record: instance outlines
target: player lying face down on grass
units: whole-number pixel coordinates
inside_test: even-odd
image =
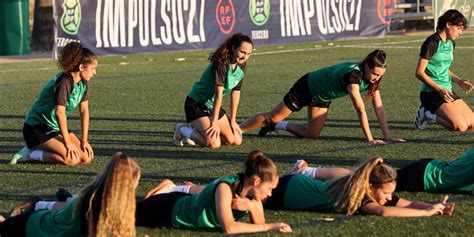
[[[262,200],[272,195],[272,191],[278,184],[278,171],[273,161],[265,156],[259,151],[252,151],[248,156],[245,166],[245,173],[219,178],[204,187],[195,187],[191,190],[189,185],[187,190],[179,189],[167,179],[163,181],[149,192],[144,200],[137,204],[136,220],[137,226],[150,227],[157,227],[166,226],[174,228],[203,229],[220,229],[227,234],[237,234],[241,233],[275,231],[282,232],[292,232],[291,227],[284,223],[266,223],[262,204]],[[245,223],[238,220],[250,213],[251,223]],[[200,191],[194,195],[186,193],[190,192]]]
[[[58,60],[58,64],[62,71],[58,73],[44,86],[27,115],[24,122],[23,131],[23,136],[27,146],[12,156],[11,164],[15,164],[20,161],[29,161],[33,160],[56,164],[69,165],[85,164],[89,163],[93,160],[94,156],[93,150],[88,141],[89,123],[89,82],[96,73],[97,64],[98,64],[96,55],[88,49],[83,47],[79,43],[73,42],[66,45],[62,50]],[[79,105],[82,130],[82,138],[80,139],[68,129],[67,116]]]
[[[349,95],[356,111],[365,137],[368,142],[375,144],[383,144],[386,142],[406,142],[402,139],[390,137],[386,115],[383,105],[379,89],[379,85],[387,67],[386,55],[384,51],[380,50],[374,50],[360,63],[345,62],[310,72],[300,78],[273,110],[253,116],[240,124],[242,131],[249,131],[257,128],[261,128],[257,136],[264,136],[269,132],[276,130],[285,130],[299,137],[304,138],[316,139],[320,137],[321,132],[328,115],[328,111],[332,100],[344,96]],[[385,140],[374,139],[370,130],[368,118],[365,109],[365,105],[361,95],[362,91],[367,91],[369,99],[371,100]],[[289,116],[294,112],[300,111],[304,107],[308,108],[307,124],[290,123],[283,120]]]
[[[177,146],[190,145],[197,145],[205,147],[218,148],[221,144],[238,145],[242,144],[242,132],[236,121],[237,113],[240,97],[240,91],[246,71],[246,62],[250,56],[253,46],[251,39],[248,36],[241,33],[236,33],[230,37],[217,48],[215,52],[211,53],[209,57],[210,62],[197,82],[196,81],[187,96],[184,107],[187,125],[180,123],[176,124],[173,139],[173,144]],[[230,115],[226,114],[222,107],[223,96],[230,93]]]
[[[96,177],[94,181],[73,197],[66,202],[60,203],[52,203],[56,205],[49,208],[57,210],[39,210],[32,212],[41,203],[24,203],[30,205],[29,210],[21,214],[7,219],[0,223],[0,236],[4,237],[15,236],[13,237],[30,236],[66,236],[70,237],[77,236],[135,236],[135,226],[136,190],[140,177],[140,169],[137,163],[128,156],[122,153],[117,153],[112,158],[101,173]]]
[[[460,37],[463,31],[467,26],[467,19],[458,11],[454,9],[445,12],[438,20],[437,27],[437,31],[426,39],[421,47],[420,53],[415,76],[422,82],[421,86],[420,97],[421,104],[418,109],[414,123],[416,129],[425,129],[430,121],[440,124],[449,130],[458,131],[472,131],[474,128],[474,114],[471,108],[453,91],[452,82],[456,83],[463,89],[466,94],[472,91],[473,87],[469,80],[463,79],[451,70],[451,65],[453,61],[453,54],[455,47],[455,40]]]
[[[384,164],[382,158],[376,157],[364,162],[356,168],[354,172],[347,172],[347,175],[339,177],[326,181],[317,179],[300,174],[292,174],[281,177],[277,186],[274,190],[271,196],[264,201],[264,208],[275,210],[298,210],[328,212],[341,212],[350,215],[358,213],[363,214],[400,217],[408,217],[440,215],[451,215],[454,209],[454,204],[447,202],[447,195],[440,203],[434,204],[430,204],[421,202],[411,201],[393,195],[397,184],[396,181],[397,175],[394,169]],[[197,193],[202,189],[201,185],[190,188],[190,192]],[[331,175],[329,171],[321,172],[327,177],[336,173],[342,174],[341,170],[337,170]],[[177,190],[178,187],[167,187],[168,190]]]
[[[446,193],[469,194],[474,194],[474,146],[472,146],[466,152],[456,159],[452,161],[448,161],[431,158],[420,159],[409,164],[397,170],[397,180],[396,191],[425,192],[432,192],[437,193],[442,192]],[[291,173],[299,173],[315,179],[328,180],[338,176],[343,176],[351,173],[350,169],[336,168],[310,167],[304,160],[298,160]]]

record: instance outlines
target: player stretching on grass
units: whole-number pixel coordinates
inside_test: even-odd
[[[427,192],[442,192],[468,194],[474,194],[474,145],[465,153],[456,159],[449,162],[442,160],[428,158],[415,161],[397,170],[397,186],[396,191]],[[352,172],[350,170],[342,168],[333,168],[311,167],[303,160],[298,160],[290,173],[299,173],[315,179],[328,180],[339,176],[343,176]]]
[[[136,220],[137,226],[152,227],[167,226],[175,228],[206,229],[219,228],[226,234],[273,231],[284,232],[292,232],[291,226],[283,223],[266,223],[263,208],[261,201],[271,195],[272,190],[278,185],[278,171],[272,160],[266,157],[259,151],[253,151],[248,156],[245,166],[245,173],[226,177],[219,178],[201,189],[199,194],[193,195],[182,192],[190,192],[182,190],[171,190],[169,186],[174,186],[170,180],[163,181],[148,193],[145,199],[137,204]],[[248,214],[252,223],[237,221]],[[180,192],[163,193],[163,190],[170,191],[182,191]]]
[[[422,129],[426,128],[428,121],[435,121],[449,130],[460,131],[462,132],[474,129],[474,114],[470,107],[457,95],[452,90],[452,82],[456,83],[467,93],[472,92],[473,86],[468,80],[464,79],[454,73],[450,68],[453,61],[453,52],[455,48],[455,41],[462,33],[467,26],[467,20],[458,10],[447,10],[438,20],[437,27],[437,32],[428,37],[424,42],[421,48],[419,61],[416,70],[416,77],[422,82],[420,96],[421,104],[418,109],[414,124],[416,129]]]
[[[243,81],[246,69],[246,63],[252,51],[253,43],[249,37],[240,33],[236,33],[230,37],[215,50],[209,57],[210,63],[201,76],[200,80],[195,83],[187,96],[185,103],[185,111],[187,124],[176,124],[173,139],[173,145],[182,146],[186,144],[193,145],[196,143],[201,146],[207,147],[218,148],[221,144],[240,145],[242,141],[242,132],[236,121],[237,111],[240,98],[240,91]],[[230,115],[228,116],[222,108],[223,95],[231,93],[230,104]]]
[[[11,164],[15,164],[19,161],[35,160],[50,163],[68,165],[75,165],[83,163],[90,163],[94,157],[92,148],[88,141],[89,123],[89,107],[88,103],[89,95],[88,90],[89,88],[88,83],[96,73],[96,70],[98,62],[95,54],[87,48],[83,48],[79,43],[73,42],[64,47],[58,60],[58,64],[63,71],[57,74],[49,81],[45,85],[25,118],[23,130],[23,136],[27,146],[23,148],[12,157]],[[80,141],[77,136],[68,130],[67,116],[79,105],[82,128],[82,138]]]
[[[21,214],[2,221],[0,215],[0,236],[5,237],[38,236],[66,236],[70,237],[81,236],[114,236],[118,237],[125,236],[136,236],[135,229],[136,188],[140,178],[140,169],[137,163],[133,159],[122,153],[116,153],[101,173],[96,177],[94,181],[82,190],[76,197],[72,197],[67,203],[52,203],[48,210],[28,211]],[[35,205],[31,202],[31,207],[37,206],[39,203]]]
[[[365,137],[368,142],[375,144],[383,144],[386,142],[406,142],[402,139],[390,137],[386,115],[380,94],[379,85],[382,78],[385,73],[387,65],[385,52],[381,50],[375,50],[368,55],[361,63],[342,63],[314,71],[305,75],[298,80],[284,97],[283,99],[272,111],[259,114],[248,119],[240,125],[242,131],[248,131],[262,127],[257,136],[264,136],[269,132],[276,130],[285,130],[299,137],[315,139],[319,138],[328,114],[329,107],[333,99],[349,95],[356,111]],[[369,123],[361,93],[363,91],[368,91],[369,98],[372,102],[385,140],[380,140],[374,139],[369,127]],[[308,113],[307,124],[302,124],[290,123],[283,120],[289,116],[294,112],[301,110],[304,106],[308,106]]]

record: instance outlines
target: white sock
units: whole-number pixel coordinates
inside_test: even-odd
[[[45,210],[43,209],[50,210],[54,210],[52,209],[53,207],[57,202],[53,201],[38,201],[35,205],[35,210],[34,208],[35,212],[37,210]]]
[[[190,137],[192,133],[195,130],[187,126],[181,126],[180,129],[179,129],[182,136],[187,139],[190,139]]]
[[[286,130],[286,129],[288,122],[284,121],[279,121],[281,122],[276,123],[275,128],[277,130]]]
[[[318,168],[316,167],[309,167],[307,168],[302,170],[301,173],[302,174],[309,177],[314,178],[316,177],[316,172]]]
[[[171,192],[174,192],[189,193],[191,186],[177,185],[179,186],[174,186],[169,188],[170,193]]]
[[[45,153],[41,150],[32,150],[34,151],[30,152],[29,156],[29,160],[32,160],[43,161],[43,153]]]
[[[425,110],[425,115],[429,120],[436,121],[436,114],[432,113],[428,110],[426,112]]]

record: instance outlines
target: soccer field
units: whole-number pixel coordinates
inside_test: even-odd
[[[255,137],[258,130],[244,134],[244,142],[240,147],[224,146],[216,150],[201,148],[171,146],[174,123],[184,121],[184,101],[188,91],[207,65],[207,56],[211,50],[100,57],[97,75],[90,81],[90,142],[97,156],[91,165],[72,167],[38,164],[9,165],[10,156],[24,145],[22,134],[23,119],[42,87],[58,71],[53,60],[0,65],[0,212],[6,212],[32,195],[39,195],[46,199],[53,199],[57,187],[65,187],[75,193],[89,183],[116,151],[123,151],[136,159],[142,168],[142,177],[136,197],[141,200],[147,191],[163,178],[169,178],[178,183],[189,181],[196,183],[207,183],[215,178],[241,171],[248,152],[258,148],[276,162],[281,174],[285,174],[297,159],[306,159],[310,164],[330,166],[351,166],[366,158],[380,155],[395,167],[400,167],[413,160],[425,157],[434,157],[445,160],[453,160],[474,144],[473,132],[459,133],[447,131],[439,125],[432,124],[424,131],[414,130],[413,121],[419,102],[419,82],[414,76],[420,47],[427,35],[393,37],[284,45],[256,46],[250,59],[242,90],[238,116],[239,123],[252,115],[269,110],[277,104],[295,81],[307,72],[343,61],[360,61],[375,48],[386,50],[388,57],[388,69],[381,83],[381,94],[388,117],[391,135],[407,139],[405,144],[370,145],[365,140],[349,96],[333,101],[324,130],[319,140],[299,139],[285,132],[274,133],[264,138]],[[449,217],[415,218],[386,218],[371,216],[352,216],[306,212],[266,211],[266,218],[268,222],[281,221],[290,224],[297,235],[346,236],[373,236],[377,235],[398,236],[429,235],[472,236],[474,232],[474,196],[450,195],[450,199],[456,203],[454,215]],[[452,70],[462,77],[474,81],[474,33],[465,33],[457,42]],[[220,234],[220,232],[138,228],[138,235],[157,235],[176,236],[189,235],[206,236]],[[438,202],[444,194],[411,193],[403,192],[398,196],[411,200]],[[383,139],[371,103],[366,103],[372,134],[379,139]],[[68,121],[71,131],[80,132],[79,115],[77,110]],[[453,85],[454,90],[470,105],[474,106],[474,94],[465,95],[457,85]],[[288,120],[305,122],[306,110],[292,115]],[[229,97],[224,97],[224,108],[229,111]]]

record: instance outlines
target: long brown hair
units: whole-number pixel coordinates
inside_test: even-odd
[[[451,9],[447,11],[444,14],[438,18],[436,30],[439,31],[443,30],[446,26],[448,22],[454,25],[459,26],[463,26],[465,30],[467,27],[467,20],[463,14],[462,13],[455,9]]]
[[[233,50],[237,49],[243,43],[241,42],[246,42],[252,44],[253,46],[253,44],[249,36],[245,35],[241,33],[235,33],[224,41],[215,51],[209,55],[209,61],[213,64],[223,64],[228,67],[229,62],[229,58],[232,56]]]
[[[101,173],[97,176],[93,182],[82,190],[79,194],[76,209],[80,211],[81,217],[85,217],[86,220],[82,226],[82,236],[135,236],[136,187],[141,173],[140,168],[136,162],[128,156],[118,151],[112,158]]]
[[[337,210],[351,215],[359,209],[364,199],[368,199],[375,202],[374,196],[370,188],[370,185],[377,187],[386,183],[395,182],[397,175],[395,170],[389,166],[383,163],[383,159],[380,157],[375,157],[361,163],[351,174],[338,178],[329,182],[331,182],[327,191],[328,196],[332,199]]]
[[[372,69],[376,67],[386,68],[387,66],[386,57],[386,53],[382,50],[376,49],[367,55],[365,59],[360,63],[361,66],[363,71],[365,71],[365,66],[366,66],[370,69]],[[379,89],[379,85],[383,77],[381,77],[377,82],[370,84],[368,91],[368,94],[369,100],[373,100],[375,95],[375,92]]]
[[[91,64],[94,59],[97,59],[96,55],[89,49],[83,47],[80,43],[76,42],[71,42],[66,45],[62,50],[58,59],[57,65],[65,72],[71,73],[72,72],[76,72],[80,70],[79,68],[80,64],[85,65]]]
[[[278,170],[274,162],[269,158],[264,155],[262,151],[254,150],[248,154],[248,157],[245,163],[245,177],[249,178],[254,175],[260,178],[262,182],[269,181],[273,180],[274,176],[278,176]]]

